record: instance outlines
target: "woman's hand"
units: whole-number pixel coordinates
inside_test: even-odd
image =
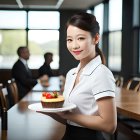
[[[71,113],[70,111],[65,111],[63,112],[57,112],[56,114],[60,116],[62,118],[67,120],[69,116]]]

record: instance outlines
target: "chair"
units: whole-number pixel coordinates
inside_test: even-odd
[[[116,82],[115,82],[117,87],[122,87],[123,85],[124,78],[123,77],[119,75],[115,75],[114,77],[115,77]]]
[[[0,89],[2,89],[3,85],[4,84],[0,83]]]
[[[126,136],[127,136],[129,140],[140,140],[140,135],[134,131],[132,127],[122,122],[118,122],[117,124],[117,128],[116,132],[115,136],[116,134],[115,139],[115,140],[119,140],[118,137],[118,132],[120,132]]]
[[[8,83],[7,87],[9,100],[10,101],[10,105],[11,107],[16,104],[19,100],[18,94],[18,90],[17,85],[14,79],[10,80],[9,79],[7,85]]]
[[[128,136],[132,139],[140,139],[140,134],[137,133],[140,133],[140,121],[138,121],[134,119],[129,118],[121,115],[118,115],[118,128],[117,130]],[[131,90],[130,89],[134,91],[135,92],[136,92],[140,91],[140,78],[136,77],[132,78],[127,82],[127,83],[125,87],[127,90]]]
[[[1,84],[0,87],[0,102],[1,116],[1,129],[3,130],[7,130],[7,111],[8,109],[6,95],[7,95],[6,88],[3,88]]]
[[[17,83],[16,85],[15,79],[12,79],[11,82],[14,88],[15,93],[14,96],[15,94],[14,99],[14,100],[16,104],[19,100],[18,91]]]
[[[138,77],[134,77],[132,78],[128,81],[126,85],[126,89],[129,89],[127,90],[131,89],[135,91],[136,92],[140,91],[140,78]]]
[[[8,103],[8,93],[7,88],[5,88],[4,89],[3,84],[0,83],[0,103],[1,107],[7,108],[8,109],[9,108]]]

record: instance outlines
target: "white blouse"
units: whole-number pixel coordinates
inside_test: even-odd
[[[65,99],[65,104],[69,103],[73,103],[76,104],[77,108],[73,110],[72,109],[72,113],[80,114],[93,115],[98,115],[98,107],[96,101],[97,100],[103,97],[109,96],[114,97],[115,97],[115,91],[116,87],[115,84],[115,80],[112,73],[105,65],[101,64],[101,60],[100,56],[97,56],[97,57],[90,61],[84,68],[79,78],[79,83],[73,88],[77,74],[78,71],[80,67],[80,63],[77,68],[74,68],[72,69],[67,73],[65,85],[63,94]],[[81,126],[69,120],[68,120],[67,123],[72,124],[70,125]]]

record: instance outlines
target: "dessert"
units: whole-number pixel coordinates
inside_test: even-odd
[[[54,91],[55,92],[43,92],[42,95],[41,99],[42,107],[45,108],[61,108],[64,102],[64,98],[61,94],[60,96],[59,93]]]

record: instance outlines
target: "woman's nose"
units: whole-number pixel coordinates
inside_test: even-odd
[[[78,41],[73,41],[72,47],[73,49],[77,49],[81,47],[80,46],[77,42]]]

